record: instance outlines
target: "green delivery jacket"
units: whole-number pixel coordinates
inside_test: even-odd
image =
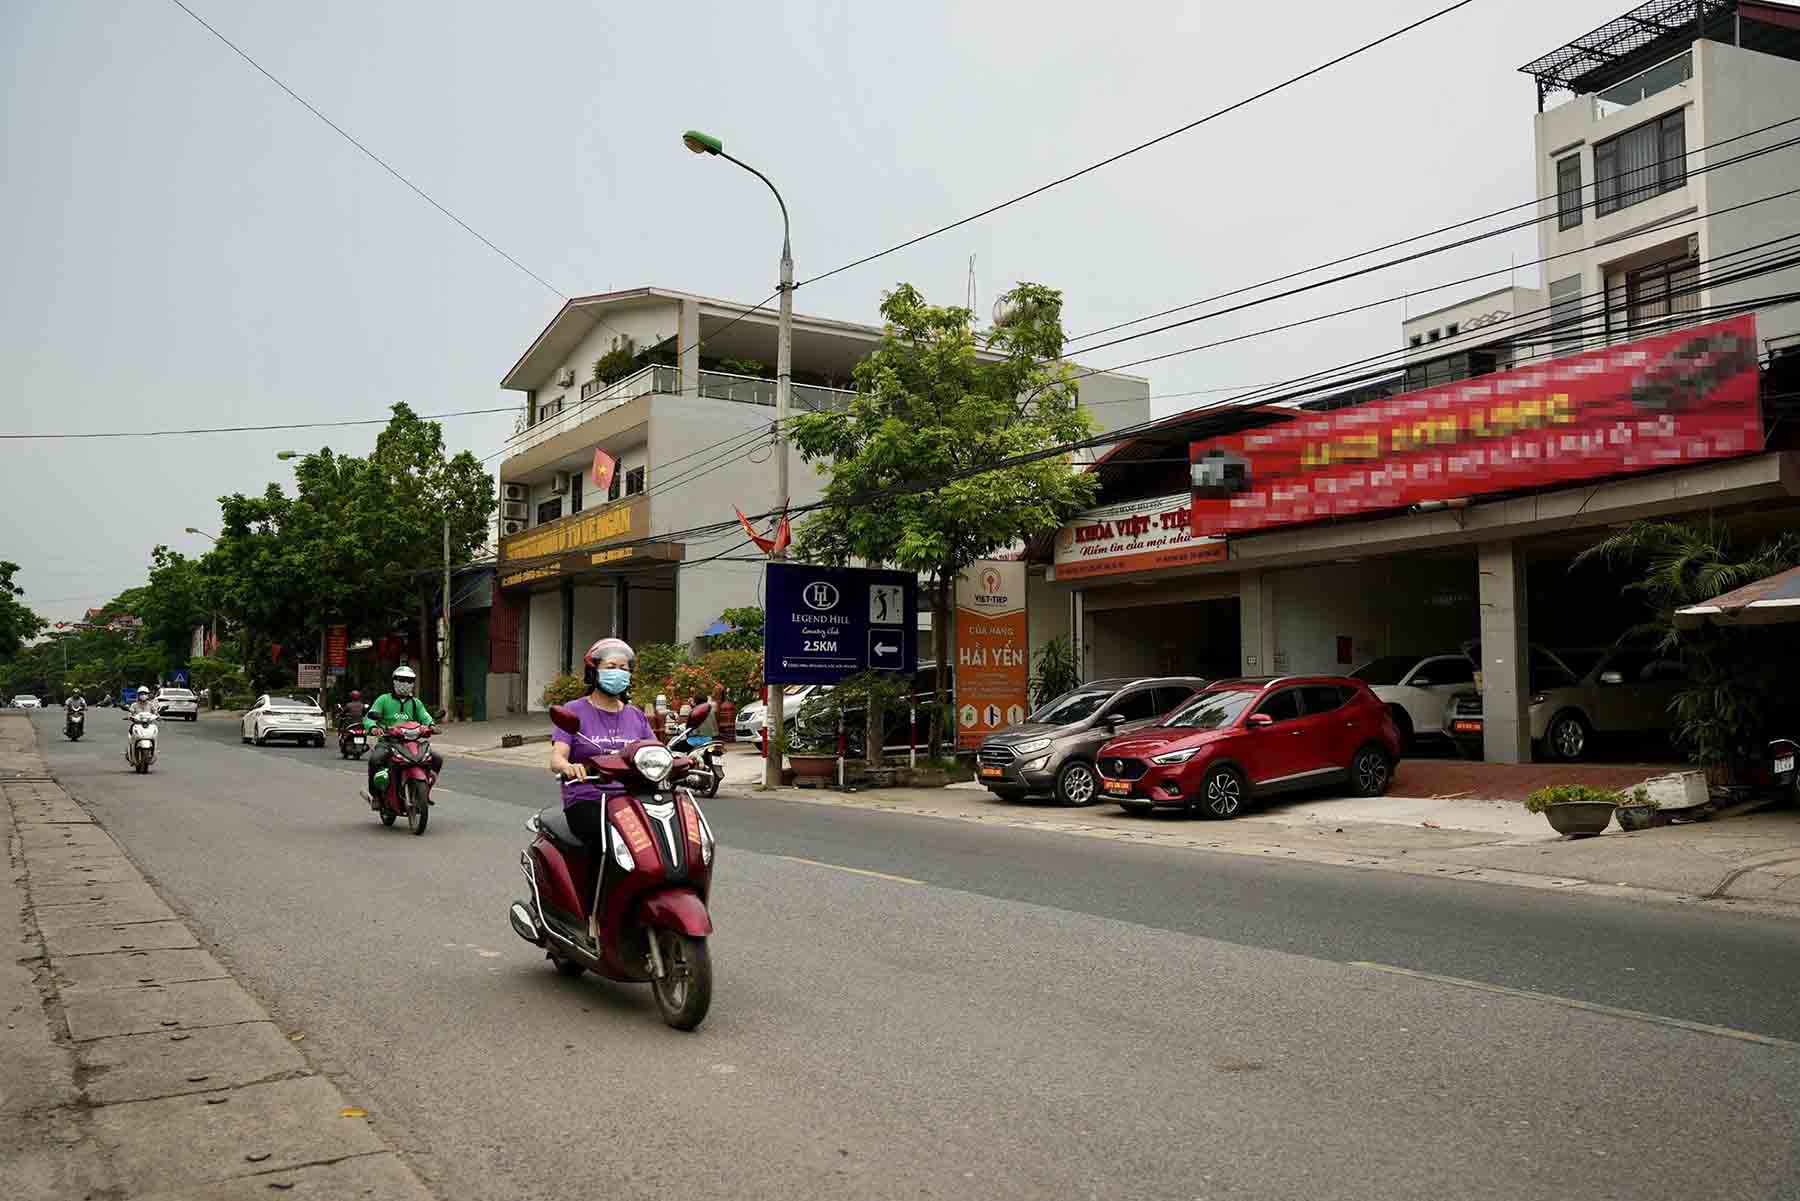
[[[429,711],[417,697],[409,697],[403,702],[396,698],[390,693],[384,693],[375,700],[366,713],[363,720],[365,730],[385,729],[409,720],[428,726],[435,724]]]

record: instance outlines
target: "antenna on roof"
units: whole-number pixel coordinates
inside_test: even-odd
[[[972,314],[977,310],[977,289],[975,273],[976,259],[977,255],[969,255],[968,266],[967,289],[967,308]]]

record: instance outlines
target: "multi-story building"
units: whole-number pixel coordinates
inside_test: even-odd
[[[692,532],[733,520],[734,506],[749,514],[767,513],[778,500],[773,440],[777,317],[772,309],[649,287],[575,299],[565,304],[502,379],[502,387],[525,394],[525,409],[499,466],[500,508],[497,569],[490,622],[489,715],[538,707],[543,684],[578,665],[581,652],[595,636],[613,632],[636,643],[693,642],[718,621],[725,608],[760,604],[760,557],[736,526]],[[837,409],[849,401],[853,368],[882,337],[878,326],[796,314],[793,321],[791,405],[795,411]],[[1140,377],[1101,373],[1080,379],[1080,396],[1104,430],[1139,423],[1149,416],[1148,383]],[[790,494],[795,507],[818,499],[822,478],[795,453],[790,462]],[[590,472],[598,449],[618,463],[610,489],[596,496]]]

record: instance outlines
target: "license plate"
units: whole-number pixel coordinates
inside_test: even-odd
[[[1774,759],[1773,770],[1777,774],[1794,771],[1796,760],[1795,756],[1790,755]]]
[[[1483,728],[1481,721],[1467,720],[1458,720],[1453,723],[1453,731],[1460,733],[1481,733]]]
[[[984,778],[1003,778],[1005,773],[1003,768],[990,766],[983,766],[979,769],[980,775]]]
[[[1129,795],[1133,789],[1130,781],[1107,779],[1103,781],[1103,789],[1107,794],[1122,795]]]

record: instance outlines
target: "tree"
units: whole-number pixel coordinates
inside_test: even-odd
[[[722,620],[733,627],[732,631],[709,638],[706,643],[711,650],[737,650],[762,651],[764,643],[765,611],[759,605],[725,609],[721,615]]]
[[[44,620],[17,598],[24,596],[24,590],[13,583],[13,577],[19,569],[18,564],[8,561],[0,561],[0,659],[8,659],[17,654],[23,645],[36,636],[46,626]]]
[[[1791,637],[1772,637],[1768,631],[1708,627],[1686,632],[1675,626],[1674,612],[1800,564],[1800,534],[1784,533],[1764,541],[1749,555],[1735,551],[1728,531],[1721,525],[1664,521],[1638,521],[1610,535],[1578,556],[1577,564],[1591,558],[1640,564],[1645,574],[1625,587],[1648,601],[1656,616],[1631,633],[1654,635],[1663,650],[1679,653],[1688,669],[1688,685],[1675,699],[1676,736],[1699,764],[1718,776],[1728,773],[1733,759],[1758,745],[1767,734],[1772,703],[1785,696],[1799,666]]]
[[[993,329],[979,346],[969,309],[929,305],[915,288],[903,283],[883,298],[884,337],[875,351],[855,367],[856,397],[845,412],[799,414],[790,419],[790,433],[802,456],[830,477],[823,494],[829,506],[801,524],[796,549],[805,558],[829,564],[885,563],[922,574],[929,584],[936,662],[947,662],[952,583],[968,564],[1017,540],[1046,533],[1092,502],[1096,482],[1059,454],[958,479],[958,474],[1079,440],[1094,428],[1080,405],[1071,367],[1060,359],[1064,343],[1059,290],[1023,282],[1008,296],[1012,318]],[[941,744],[945,673],[940,670],[931,744],[934,755]]]

